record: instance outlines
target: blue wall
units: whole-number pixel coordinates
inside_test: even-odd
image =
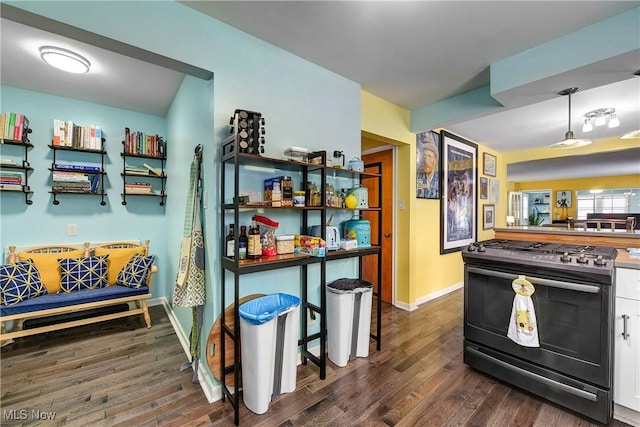
[[[219,202],[218,198],[220,143],[228,134],[228,120],[237,107],[261,112],[266,119],[266,156],[282,158],[284,149],[290,146],[303,146],[311,150],[343,150],[347,159],[360,155],[360,85],[175,2],[99,1],[55,2],[11,2],[7,4],[215,72],[214,80],[205,84],[186,78],[166,120],[169,146],[168,179],[168,206],[158,220],[151,212],[129,212],[116,208],[110,195],[111,212],[105,215],[110,223],[119,225],[131,217],[136,217],[137,228],[132,226],[126,238],[136,237],[151,238],[153,250],[161,253],[159,292],[169,297],[175,275],[180,238],[184,219],[184,200],[182,195],[188,183],[188,172],[194,146],[198,143],[204,144],[204,173],[208,207],[204,212],[207,250],[207,302],[203,334],[207,335],[221,308],[219,299],[220,273]],[[299,274],[296,268],[243,277],[242,294],[284,291],[299,294]],[[43,225],[37,233],[28,230],[11,236],[12,240],[20,237],[21,242],[63,241],[65,227],[56,226],[51,232]],[[56,218],[51,212],[44,211],[44,203],[36,201],[33,206],[19,209],[33,220],[48,223]],[[331,263],[330,279],[353,274],[353,262]],[[191,139],[181,126],[186,116],[198,121],[196,134]],[[190,316],[185,309],[175,309],[183,330],[189,336]],[[215,384],[209,372],[203,372],[202,379]],[[20,110],[31,116],[32,105],[24,105]],[[67,216],[59,219],[61,225],[70,222]],[[310,290],[310,295],[318,295],[317,285]],[[99,17],[99,21],[86,19],[87,15]],[[262,187],[262,181],[255,183],[255,190]],[[36,187],[37,194],[44,192],[45,188]],[[145,22],[144,31],[140,31],[140,22]],[[154,245],[154,241],[162,242],[163,247]],[[112,181],[120,176],[110,174]],[[2,244],[8,244],[3,233]],[[78,220],[80,232],[84,228]],[[156,206],[156,212],[163,212]]]

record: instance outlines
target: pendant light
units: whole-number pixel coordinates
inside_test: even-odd
[[[578,139],[574,138],[574,134],[571,130],[571,94],[575,93],[580,89],[576,87],[565,89],[559,92],[559,95],[568,96],[568,109],[569,113],[568,130],[565,135],[565,138],[561,141],[550,145],[550,148],[559,149],[566,149],[582,147],[588,145],[592,143],[592,141],[587,139]]]

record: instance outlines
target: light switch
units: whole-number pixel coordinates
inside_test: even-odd
[[[70,236],[76,236],[77,234],[77,224],[68,224],[67,229],[67,235]]]
[[[398,204],[398,208],[401,210],[404,210],[405,208],[405,201],[403,200],[399,200]]]

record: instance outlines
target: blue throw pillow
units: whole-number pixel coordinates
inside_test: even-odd
[[[61,287],[60,292],[67,293],[84,289],[93,289],[102,288],[108,286],[108,270],[107,261],[108,255],[95,256],[84,258],[65,258],[58,261],[60,266],[61,276]]]
[[[25,300],[39,296],[47,293],[47,289],[42,282],[39,272],[31,260],[27,260],[13,264],[4,265],[0,266],[0,286],[2,305],[13,305]]]
[[[119,273],[116,282],[117,285],[133,288],[139,288],[146,285],[146,281],[152,264],[154,260],[154,255],[144,255],[138,254],[131,257],[131,258],[125,266]]]

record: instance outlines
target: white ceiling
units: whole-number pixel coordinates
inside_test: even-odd
[[[408,109],[420,107],[488,84],[488,67],[492,63],[639,6],[640,1],[352,1],[190,1],[184,4],[361,84],[364,90]],[[159,115],[165,114],[184,75],[74,40],[1,19],[1,83]],[[632,76],[640,67],[640,53],[597,65],[603,73],[618,72],[614,82],[595,88],[593,78],[582,70],[564,75],[563,79],[544,81],[528,89],[537,93],[509,93],[500,102],[511,106],[496,114],[440,126],[501,152],[546,146],[563,138],[568,126],[567,99],[556,94],[560,90],[573,85],[584,89],[572,96],[572,130],[581,137],[580,116],[590,110],[603,107],[615,107],[622,125],[612,132],[600,127],[588,136],[595,140],[614,137],[640,127],[640,79]],[[91,61],[98,73],[72,76],[47,68],[37,55],[37,48],[46,42],[79,51]],[[611,170],[607,174],[640,173],[640,159],[626,155],[616,159],[616,166],[587,167],[587,176],[593,176],[596,170]],[[545,179],[564,177],[557,169],[554,177],[547,175]],[[3,19],[10,8],[3,4]]]
[[[175,96],[184,74],[72,39],[8,20],[3,18],[0,23],[1,49],[0,73],[2,84],[126,109],[164,116]],[[87,58],[91,64],[91,72],[84,74],[71,74],[53,68],[40,59],[39,48],[44,45],[51,45],[71,50]]]

